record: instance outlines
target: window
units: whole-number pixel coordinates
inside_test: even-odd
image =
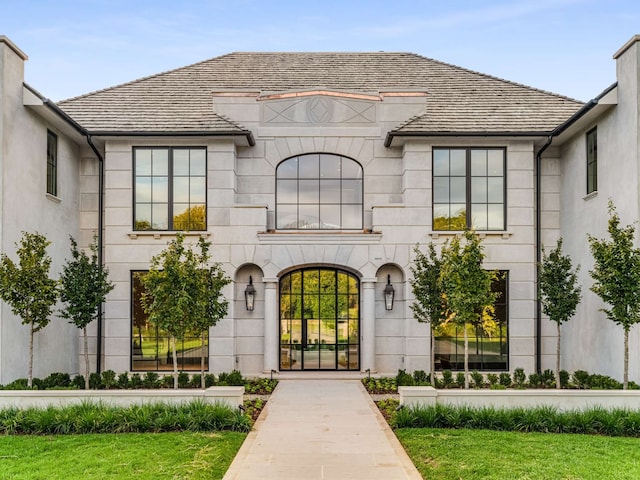
[[[493,319],[485,321],[483,326],[466,326],[469,344],[469,370],[508,370],[508,272],[501,271],[498,279],[493,282],[493,291],[499,294],[494,306],[495,314]],[[459,327],[450,323],[436,328],[434,333],[435,337],[435,356],[436,370],[464,370],[464,331]]]
[[[505,166],[505,150],[501,148],[480,149],[476,148],[465,149],[459,148],[435,148],[433,152],[433,229],[442,231],[451,230],[463,230],[470,228],[482,231],[500,231],[505,229],[505,199],[506,195]]]
[[[205,148],[147,148],[135,147],[134,152],[135,197],[134,220],[134,230],[170,230],[203,231],[207,229],[206,210],[206,181],[207,165]]]
[[[329,154],[306,154],[287,159],[277,166],[277,194],[276,229],[313,229],[318,230],[363,229],[363,169],[355,160],[340,156]]]
[[[587,152],[587,194],[597,191],[597,128],[594,128],[586,134]]]
[[[57,196],[57,158],[58,154],[57,150],[57,136],[51,131],[47,130],[47,188],[46,192],[51,195]]]
[[[135,371],[173,371],[173,362],[169,334],[150,323],[148,316],[143,310],[141,300],[144,289],[140,278],[147,273],[143,271],[134,271],[131,275],[132,293],[131,291],[132,306],[131,310],[132,326],[131,350],[132,354],[131,369]],[[185,336],[184,340],[177,340],[176,345],[179,370],[200,370],[200,366],[202,350],[202,339],[198,336]],[[208,368],[208,335],[205,340],[205,368]]]

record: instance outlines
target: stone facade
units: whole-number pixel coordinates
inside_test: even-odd
[[[554,367],[556,330],[547,320],[536,321],[536,254],[538,233],[542,245],[551,246],[562,235],[567,250],[580,265],[584,299],[576,318],[563,329],[563,369],[584,369],[620,377],[622,333],[601,315],[597,298],[588,292],[590,260],[585,234],[605,235],[607,200],[612,197],[626,223],[639,219],[638,176],[638,76],[639,44],[637,36],[618,56],[618,85],[582,111],[579,104],[561,99],[548,111],[567,122],[528,129],[520,122],[509,128],[513,102],[504,118],[491,117],[485,132],[467,126],[463,109],[455,112],[461,132],[407,131],[409,125],[428,124],[436,87],[369,90],[329,88],[323,84],[268,92],[237,88],[211,88],[207,115],[233,123],[232,130],[183,134],[172,130],[107,132],[81,98],[61,103],[61,110],[22,84],[22,65],[26,58],[8,39],[0,38],[2,113],[0,127],[0,173],[3,179],[1,237],[3,251],[9,251],[22,230],[39,230],[52,240],[57,271],[67,254],[69,233],[87,245],[99,227],[99,163],[84,137],[91,136],[104,160],[103,258],[115,287],[104,306],[101,369],[132,371],[132,271],[148,270],[151,257],[163,249],[176,232],[134,230],[134,147],[204,147],[207,154],[207,231],[187,233],[189,242],[201,235],[213,243],[212,256],[233,281],[223,292],[230,303],[229,314],[210,331],[209,370],[215,373],[237,369],[250,376],[280,370],[279,283],[284,274],[310,266],[335,268],[349,272],[359,278],[359,370],[393,375],[399,369],[429,371],[430,328],[413,319],[410,281],[414,247],[432,242],[439,247],[456,233],[433,230],[433,149],[438,148],[502,148],[506,157],[506,229],[497,231],[479,231],[485,245],[487,268],[508,271],[508,369],[523,368],[528,372]],[[359,230],[292,231],[276,229],[276,169],[283,160],[310,153],[327,153],[353,159],[363,168],[363,228]],[[81,366],[77,332],[58,318],[40,336],[37,376],[56,370],[77,372]],[[0,384],[26,374],[26,352],[27,332],[3,304],[0,319]],[[60,199],[44,195],[42,141],[48,128],[59,134]],[[598,193],[585,196],[585,132],[598,125]],[[255,310],[245,309],[244,290],[251,277],[257,290]],[[383,292],[389,278],[396,292],[393,310],[385,309]],[[95,367],[97,326],[91,325],[90,351]],[[631,378],[638,380],[640,357],[631,355]],[[520,115],[533,117],[523,93]],[[638,351],[639,333],[634,331],[631,351]],[[19,210],[11,203],[13,198],[24,198]],[[540,173],[540,191],[536,193],[536,175]],[[613,157],[617,168],[607,167]]]

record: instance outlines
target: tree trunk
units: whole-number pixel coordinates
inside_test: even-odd
[[[431,336],[430,341],[431,345],[430,360],[430,379],[431,383],[434,388],[436,387],[435,372],[435,332],[433,328],[431,328]]]
[[[464,373],[465,377],[464,388],[469,390],[469,371],[468,360],[469,356],[468,339],[467,325],[466,322],[463,324],[464,334]]]
[[[89,390],[90,386],[89,378],[90,374],[89,370],[90,368],[89,362],[88,343],[87,331],[85,326],[83,329],[84,352],[85,368],[85,390]]]
[[[201,388],[205,390],[205,332],[203,331],[201,335]]]
[[[30,389],[32,387],[33,373],[33,352],[34,334],[34,330],[33,321],[30,324],[30,332],[29,353],[28,374],[27,385]]]
[[[557,337],[556,360],[556,373],[555,371],[556,379],[556,388],[559,389],[561,388],[560,373],[560,364],[561,342],[561,329],[560,327],[561,325],[558,321],[557,326]]]
[[[629,329],[625,328],[624,331],[624,368],[623,387],[624,391],[628,389],[628,376],[629,356],[628,345]]]
[[[174,389],[178,389],[178,376],[177,355],[176,342],[176,338],[175,336],[171,336],[172,352],[173,366],[174,388]]]

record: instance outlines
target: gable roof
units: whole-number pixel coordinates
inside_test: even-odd
[[[163,133],[190,134],[212,132],[219,134],[251,134],[245,128],[213,111],[212,92],[243,91],[270,93],[316,89],[323,89],[377,94],[383,91],[426,91],[426,113],[405,122],[392,131],[390,135],[461,134],[547,134],[581,108],[582,103],[569,98],[507,81],[410,53],[245,53],[239,52],[213,58],[202,62],[59,102],[59,107],[92,133]]]

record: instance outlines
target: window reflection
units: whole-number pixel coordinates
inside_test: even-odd
[[[361,229],[363,224],[362,215],[363,200],[362,167],[355,161],[341,156],[329,154],[307,154],[285,160],[278,165],[276,182],[277,196],[276,229],[309,229],[313,230],[336,229]]]

